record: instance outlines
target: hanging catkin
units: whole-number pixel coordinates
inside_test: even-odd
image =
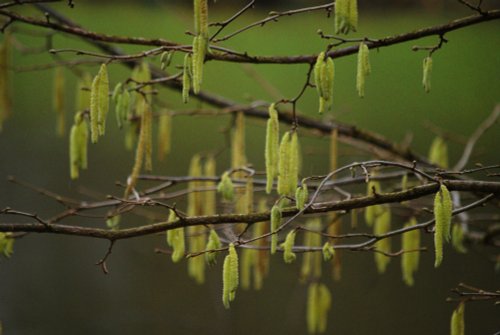
[[[430,92],[431,86],[431,80],[432,68],[433,64],[432,59],[429,55],[428,57],[424,58],[423,63],[423,75],[422,84],[426,93]]]
[[[329,290],[326,285],[319,283],[314,282],[309,285],[308,292],[306,316],[308,329],[309,334],[323,333],[326,331],[327,323],[328,312],[331,306],[331,295]]]
[[[77,179],[79,176],[79,169],[87,169],[87,154],[88,132],[88,128],[83,116],[83,113],[80,112],[75,115],[75,122],[72,127],[70,133],[70,148],[69,152],[70,160],[70,175],[71,179]]]
[[[184,228],[176,228],[178,229],[168,230],[166,234],[167,236],[167,241],[168,245],[172,247],[173,251],[171,256],[172,262],[176,263],[183,259],[185,252],[185,245]],[[175,222],[178,218],[175,211],[170,209],[169,212],[168,222],[170,223]]]
[[[182,87],[182,99],[185,104],[189,101],[189,94],[191,87],[191,56],[190,54],[186,54],[184,58],[183,74],[182,81],[183,86]]]
[[[357,77],[356,86],[359,97],[364,97],[365,87],[365,83],[366,77],[370,74],[371,70],[369,59],[369,49],[365,43],[361,42],[359,46],[358,56],[357,63]]]
[[[296,259],[296,255],[293,251],[293,247],[295,242],[295,238],[296,232],[294,229],[287,234],[285,241],[282,245],[284,252],[283,254],[285,263],[291,263]]]
[[[322,268],[322,254],[318,252],[303,252],[303,258],[300,277],[302,281],[310,279],[319,279],[321,276]],[[321,237],[320,233],[321,229],[321,220],[318,218],[314,218],[309,220],[306,224],[307,231],[303,233],[304,239],[303,245],[306,247],[321,247],[322,245]]]
[[[266,193],[271,193],[275,177],[278,175],[279,155],[279,125],[278,114],[273,102],[269,107],[269,118],[267,122],[266,137],[265,157],[266,175]]]
[[[450,324],[450,334],[453,335],[464,335],[465,333],[464,312],[465,304],[462,300],[462,302],[460,302],[456,309],[453,311]]]
[[[230,306],[230,302],[235,299],[235,295],[239,282],[238,260],[238,256],[233,244],[231,243],[229,246],[229,254],[225,258],[223,266],[223,294],[222,298],[224,306],[227,310]]]
[[[334,68],[333,58],[328,57],[325,61],[325,53],[321,52],[318,56],[316,62],[314,66],[314,79],[317,90],[319,97],[319,113],[322,114],[325,110],[329,110],[331,108],[333,101]]]
[[[337,0],[335,3],[335,34],[346,34],[351,31],[356,31],[358,23],[358,17],[357,0]]]
[[[215,250],[221,248],[221,242],[217,233],[214,229],[211,229],[209,235],[208,241],[206,247],[206,251]],[[215,252],[206,252],[205,255],[205,260],[207,264],[212,265],[216,264],[216,257],[217,253]]]
[[[434,235],[435,257],[435,267],[437,267],[441,264],[443,257],[443,245],[444,241],[449,241],[451,237],[450,229],[451,227],[452,205],[451,197],[449,192],[445,185],[441,183],[440,190],[436,194],[434,200],[434,207],[435,229]]]
[[[275,254],[276,252],[278,240],[278,235],[277,230],[281,224],[282,215],[280,207],[278,205],[274,205],[271,210],[271,218],[270,222],[272,235],[271,236],[271,254]]]
[[[104,135],[106,118],[109,107],[109,84],[106,64],[102,64],[98,73],[92,83],[91,91],[90,108],[91,132],[91,138],[93,143],[97,142],[99,136]]]

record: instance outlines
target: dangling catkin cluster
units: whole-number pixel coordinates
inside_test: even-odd
[[[192,77],[193,93],[198,94],[201,88],[201,84],[203,79],[203,66],[208,46],[208,7],[207,0],[194,0],[194,10],[195,32],[192,49]]]
[[[429,162],[435,164],[444,169],[448,168],[448,148],[446,143],[442,137],[437,136],[433,141],[430,147],[428,156]]]
[[[233,201],[234,197],[234,186],[229,173],[228,171],[224,172],[219,183],[217,187],[217,191],[222,194],[223,200],[229,202]]]
[[[87,154],[88,132],[88,127],[86,122],[83,116],[83,112],[78,112],[75,117],[75,121],[71,129],[70,134],[69,149],[70,163],[70,175],[71,179],[77,179],[79,176],[79,169],[87,169]]]
[[[224,306],[227,310],[230,306],[230,302],[234,300],[237,287],[238,287],[239,281],[238,260],[238,256],[233,244],[231,243],[229,246],[229,254],[225,258],[223,266],[223,294],[222,298]]]
[[[452,202],[450,194],[447,188],[444,184],[441,184],[440,189],[436,194],[434,200],[434,207],[435,229],[434,235],[435,255],[435,267],[437,267],[441,264],[443,257],[443,242],[451,240],[451,232],[450,234],[452,211]]]
[[[102,64],[98,73],[93,80],[91,90],[90,109],[91,139],[92,143],[96,143],[98,141],[98,137],[104,135],[106,118],[109,108],[109,83],[106,63]]]
[[[130,112],[131,96],[128,90],[123,87],[122,83],[118,83],[113,90],[112,99],[115,104],[115,115],[118,126],[120,129],[123,127],[123,123],[127,120]]]
[[[295,195],[296,207],[299,211],[300,210],[304,209],[309,197],[309,195],[307,185],[305,182],[302,182],[302,185],[296,189]]]
[[[335,3],[335,34],[346,34],[352,31],[356,31],[358,23],[358,17],[357,0],[337,0]]]
[[[279,123],[277,110],[275,109],[275,105],[274,103],[269,106],[269,118],[267,122],[266,135],[265,159],[266,173],[266,193],[269,194],[272,190],[275,177],[278,175],[279,155]]]
[[[307,306],[307,322],[308,330],[309,334],[324,333],[327,327],[327,322],[328,312],[331,306],[331,295],[329,290],[326,285],[319,283],[314,282],[309,285],[308,291]]]
[[[172,247],[173,251],[171,257],[173,262],[176,263],[180,261],[184,257],[185,251],[185,245],[184,228],[178,228],[176,229],[168,230],[166,233],[166,238],[168,245]],[[168,210],[170,211],[168,221],[170,224],[178,219],[176,213],[172,210]]]
[[[414,251],[420,248],[420,229],[416,229],[402,234],[402,249],[405,251],[412,251],[403,253],[401,257],[401,264],[403,279],[406,285],[410,286],[414,286],[414,279],[413,277],[418,268],[420,256],[420,251]],[[404,228],[415,226],[417,224],[416,220],[413,216],[404,226]]]
[[[333,59],[329,56],[325,61],[325,53],[321,52],[318,56],[316,62],[314,66],[314,79],[316,88],[319,95],[319,113],[321,114],[330,109],[333,103],[333,95],[334,73],[334,64]]]
[[[65,79],[63,69],[62,67],[56,67],[54,75],[54,90],[53,105],[57,116],[56,131],[57,135],[61,137],[65,135],[65,107],[64,103],[65,91]]]
[[[371,68],[369,58],[369,51],[368,47],[365,43],[361,42],[359,46],[358,56],[357,63],[357,77],[356,86],[359,97],[364,97],[365,89],[365,80],[367,76],[371,73]]]
[[[431,86],[432,63],[432,58],[429,56],[423,59],[423,75],[422,84],[426,93],[430,92]]]

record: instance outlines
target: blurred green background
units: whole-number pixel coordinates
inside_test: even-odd
[[[279,256],[273,258],[270,274],[260,292],[238,290],[236,301],[228,312],[221,302],[221,263],[209,270],[206,284],[200,287],[187,277],[185,263],[173,265],[168,256],[153,254],[154,247],[165,247],[163,235],[120,241],[115,247],[109,261],[110,274],[105,276],[95,264],[105,253],[108,242],[84,238],[31,234],[16,242],[13,259],[0,259],[0,317],[6,334],[268,334],[305,334],[306,287],[298,282],[299,262],[286,266]],[[421,65],[426,52],[411,52],[412,45],[434,45],[438,38],[430,38],[371,51],[372,73],[367,82],[365,99],[359,99],[355,92],[356,60],[355,55],[336,60],[335,118],[382,134],[398,143],[408,134],[413,134],[412,148],[425,155],[434,135],[426,124],[432,124],[451,134],[451,163],[459,158],[466,139],[499,101],[500,59],[497,52],[500,39],[499,22],[490,22],[447,34],[448,44],[435,53],[431,93],[426,94],[421,87]],[[486,289],[498,289],[499,278],[490,259],[491,250],[473,246],[467,255],[458,255],[447,246],[443,265],[435,271],[432,252],[423,253],[415,287],[409,288],[402,283],[398,258],[393,259],[385,275],[377,275],[372,253],[342,253],[343,279],[333,283],[325,264],[324,279],[333,295],[328,334],[446,334],[454,305],[444,302],[451,288],[462,282]],[[124,181],[132,167],[133,153],[123,149],[123,134],[112,121],[105,137],[96,145],[90,146],[89,167],[75,183],[69,180],[67,140],[55,137],[55,114],[51,106],[52,70],[19,72],[13,76],[15,109],[0,135],[0,209],[8,206],[48,217],[63,209],[55,202],[6,181],[6,176],[11,175],[64,195],[93,199],[87,194],[121,194],[122,190],[114,185],[115,180]],[[77,7],[71,10],[62,4],[55,6],[69,17],[91,30],[113,34],[163,38],[188,44],[192,39],[183,32],[192,29],[191,11],[160,0],[143,7],[136,2],[91,4],[77,1]],[[332,34],[334,20],[321,11],[290,17],[246,32],[224,43],[225,47],[260,55],[310,54],[323,49],[325,44],[316,34],[317,28]],[[173,151],[164,162],[155,162],[154,174],[185,175],[192,153],[225,148],[222,130],[230,124],[229,116],[214,117],[176,117],[174,121]],[[444,22],[471,13],[460,9],[430,11],[428,6],[393,10],[387,6],[361,12],[359,32],[353,36],[382,37]],[[243,102],[274,99],[248,75],[242,65],[207,62],[203,89]],[[256,65],[250,67],[288,98],[293,97],[302,87],[308,65]],[[466,308],[466,328],[468,334],[492,334],[500,328],[497,308],[486,302],[468,304]],[[328,168],[328,140],[305,135],[302,141],[307,162],[303,173],[324,173]],[[264,122],[256,120],[247,120],[247,156],[257,169],[263,169]],[[471,162],[498,163],[499,132],[497,127],[489,131],[480,141]],[[14,57],[15,67],[22,68],[51,62],[46,53],[36,54],[17,51]],[[173,109],[207,107],[192,100],[188,106],[182,106],[178,92],[160,89],[159,99]],[[310,88],[297,106],[303,114],[316,117],[317,94]],[[53,48],[94,49],[75,38],[56,35]],[[228,28],[228,32],[266,16],[259,5]],[[235,11],[219,1],[210,8],[211,21],[223,20]],[[71,108],[75,89],[75,77],[67,70],[68,121],[72,114]],[[111,83],[125,80],[130,74],[119,64],[110,66]],[[44,47],[44,39],[19,34],[18,43],[32,47]],[[229,166],[227,149],[218,159],[219,173]],[[82,225],[104,225],[102,221],[76,218],[70,221]],[[135,215],[125,222],[125,226],[137,226],[148,221]],[[342,164],[369,157],[350,153],[341,158]],[[137,52],[144,48],[120,46],[128,52]],[[432,237],[426,236],[423,243],[432,250]],[[173,64],[180,64],[183,56],[176,54]],[[85,66],[89,72],[96,73],[97,66]],[[19,222],[20,218],[8,217],[8,222]],[[24,14],[39,14],[25,8]],[[393,241],[393,248],[399,248],[399,241]],[[77,57],[63,54],[67,60]]]

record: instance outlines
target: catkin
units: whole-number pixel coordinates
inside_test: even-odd
[[[465,333],[464,312],[465,304],[462,300],[462,302],[460,302],[456,309],[453,311],[450,324],[450,330],[451,335],[464,335]]]
[[[423,59],[423,75],[422,84],[426,93],[430,92],[431,86],[432,63],[432,58],[429,56]]]
[[[402,234],[402,248],[404,252],[401,257],[401,266],[403,278],[403,280],[407,286],[414,286],[414,274],[418,268],[419,263],[420,251],[414,251],[420,248],[420,229],[416,229]],[[416,220],[413,216],[404,226],[404,228],[412,227],[417,224]]]
[[[448,168],[448,148],[446,143],[442,137],[437,136],[433,141],[430,147],[428,156],[429,162],[435,164],[444,169]]]
[[[452,202],[450,194],[448,190],[444,184],[441,184],[440,189],[436,194],[434,200],[434,207],[435,229],[434,235],[435,255],[435,267],[437,267],[441,264],[443,257],[443,241],[450,241],[451,235],[450,230],[451,226],[452,206]]]
[[[324,261],[328,261],[332,259],[333,258],[335,254],[335,250],[333,246],[328,242],[325,242],[324,246],[323,244],[322,252]]]
[[[0,253],[4,255],[5,257],[10,258],[13,253],[13,250],[15,238],[13,238],[12,233],[6,233],[0,232]]]
[[[173,251],[171,256],[172,262],[176,263],[183,259],[185,254],[185,239],[184,228],[176,228],[178,229],[168,230],[167,233],[167,241],[168,245],[172,247]],[[170,210],[168,221],[170,224],[178,219],[174,210]]]
[[[191,87],[191,56],[190,54],[186,54],[184,58],[183,74],[182,81],[183,86],[182,87],[182,99],[185,104],[189,101],[189,94]]]
[[[209,234],[208,243],[207,241],[206,251],[215,250],[221,248],[221,242],[217,233],[214,229],[211,229]],[[212,265],[216,264],[216,252],[206,252],[205,255],[205,260],[207,264]]]
[[[61,137],[65,135],[65,107],[64,103],[65,89],[64,91],[65,83],[65,79],[63,69],[62,67],[56,67],[54,75],[54,109],[56,113],[57,117],[57,121],[56,130],[57,135]]]
[[[326,285],[319,283],[314,282],[309,285],[308,291],[307,308],[307,321],[308,331],[310,334],[323,333],[326,331],[327,323],[328,312],[331,306],[331,295]]]
[[[293,247],[295,242],[295,238],[296,232],[294,229],[287,234],[285,241],[282,245],[284,252],[283,254],[285,263],[291,263],[296,259],[296,255],[293,251]]]
[[[158,160],[163,161],[170,152],[171,148],[172,117],[170,113],[165,110],[163,110],[158,120],[159,124],[157,143],[158,149]]]
[[[309,196],[308,195],[308,190],[307,185],[304,181],[301,186],[296,189],[295,198],[296,203],[296,207],[299,211],[300,210],[304,209]]]
[[[290,152],[289,165],[290,163],[289,171],[287,191],[287,195],[293,195],[297,186],[298,182],[299,174],[299,166],[302,164],[299,162],[300,158],[300,153],[298,135],[296,130],[292,134],[290,142]]]
[[[279,125],[278,114],[273,102],[269,107],[269,118],[267,122],[266,137],[265,157],[266,175],[266,193],[269,194],[271,193],[273,186],[274,180],[278,173],[279,159]]]
[[[206,53],[207,49],[207,38],[200,35],[194,37],[192,49],[192,81],[193,91],[196,95],[199,93],[203,79],[203,67]]]
[[[109,83],[106,64],[102,64],[98,73],[92,83],[90,108],[91,130],[92,143],[97,143],[98,137],[104,135],[105,131],[105,122],[109,107]]]
[[[390,253],[391,249],[391,243],[390,238],[385,238],[380,240],[375,244],[376,250],[381,251],[374,254],[376,266],[378,271],[380,274],[384,273],[390,261],[390,258],[382,253]],[[391,219],[391,212],[389,206],[384,206],[381,214],[376,217],[374,224],[374,234],[378,236],[385,234],[390,231]]]
[[[242,167],[246,165],[245,148],[245,116],[243,112],[237,112],[235,118],[234,122],[234,126],[232,130],[231,153],[231,166],[234,170]]]
[[[224,306],[227,310],[230,306],[230,301],[233,301],[235,297],[235,293],[239,283],[238,264],[238,256],[233,244],[231,243],[229,246],[229,254],[225,258],[223,266],[223,296],[222,298]]]
[[[333,100],[334,65],[333,59],[329,57],[325,60],[325,53],[321,52],[318,56],[316,62],[314,66],[314,75],[315,85],[317,89],[320,103],[319,112],[321,114],[326,110],[331,108]]]
[[[279,149],[279,160],[278,183],[278,194],[283,195],[289,195],[289,183],[291,171],[291,149],[290,132],[286,132],[282,138]]]
[[[356,86],[359,97],[364,97],[365,89],[365,81],[366,77],[370,74],[371,70],[369,59],[369,49],[365,43],[361,42],[359,46],[358,56],[357,63],[357,77]]]
[[[271,226],[271,232],[273,233],[271,236],[271,254],[275,254],[276,252],[278,240],[278,235],[277,230],[281,224],[282,215],[280,207],[278,205],[274,205],[271,210],[271,218],[270,222]]]
[[[215,190],[210,190],[203,192],[202,196],[204,204],[203,213],[205,215],[216,215],[216,194]],[[206,158],[204,165],[204,175],[207,177],[216,177],[216,161],[214,156],[211,155]],[[211,181],[207,181],[204,183],[204,187],[211,188],[215,186],[215,182]]]
[[[69,152],[70,160],[70,175],[71,179],[77,179],[79,176],[79,169],[87,169],[87,153],[88,131],[87,125],[83,117],[83,113],[77,113],[75,117],[75,122],[71,129],[70,134],[70,148]]]
[[[223,200],[229,202],[233,201],[234,197],[234,186],[229,174],[229,172],[225,171],[227,172],[224,172],[219,183],[217,187],[217,191],[222,194]]]
[[[356,31],[358,23],[358,17],[357,0],[337,0],[335,3],[335,34],[346,34],[351,31]]]

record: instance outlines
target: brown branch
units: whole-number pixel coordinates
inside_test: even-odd
[[[270,212],[247,214],[220,214],[209,216],[186,217],[180,220],[171,223],[167,222],[161,222],[144,226],[113,231],[97,228],[56,224],[45,225],[40,223],[1,223],[0,232],[28,232],[47,233],[82,236],[113,240],[125,239],[153,234],[182,227],[213,224],[250,223],[269,221],[270,217]],[[354,209],[380,204],[401,202],[418,198],[435,193],[439,188],[439,183],[433,183],[412,188],[405,191],[380,194],[349,199],[327,204],[320,207],[308,208],[303,214],[314,214]],[[500,193],[500,182],[468,181],[461,181],[449,180],[443,182],[451,191],[468,191],[490,193],[498,197]],[[283,217],[291,217],[297,214],[297,209],[288,209],[283,211]],[[494,196],[490,195],[486,200],[490,200]]]

